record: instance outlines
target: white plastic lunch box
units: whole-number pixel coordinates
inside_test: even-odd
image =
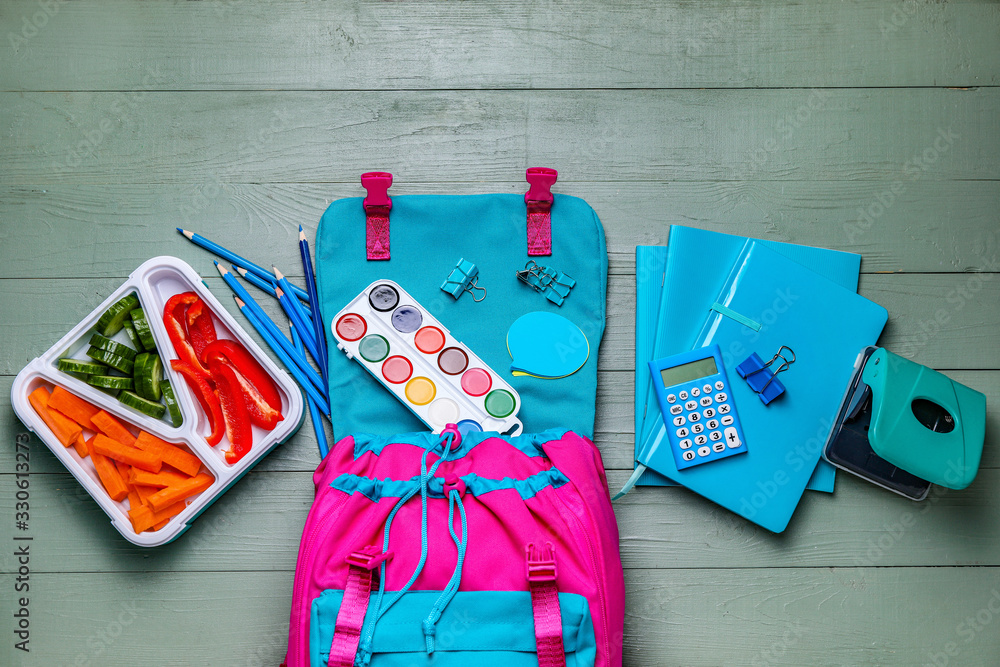
[[[139,546],[152,547],[168,543],[182,534],[205,509],[277,445],[285,441],[299,429],[304,415],[304,400],[300,389],[285,370],[278,367],[245,332],[206,287],[197,273],[186,263],[174,257],[162,256],[147,260],[131,274],[126,282],[51,348],[28,364],[16,377],[12,389],[12,405],[19,418],[38,436],[111,518],[113,526],[129,541]],[[198,457],[216,480],[208,489],[188,499],[188,506],[159,531],[135,533],[129,518],[127,499],[116,503],[106,492],[89,457],[81,458],[72,447],[64,447],[29,403],[28,395],[41,385],[58,385],[125,422],[173,444],[181,444]],[[204,439],[210,430],[209,421],[184,379],[170,367],[170,359],[177,357],[162,320],[164,305],[171,296],[192,290],[210,307],[216,324],[217,337],[238,340],[271,375],[281,394],[283,419],[270,433],[253,425],[253,443],[250,451],[234,464],[227,464],[224,454],[230,445],[226,436],[213,448]],[[83,360],[98,319],[113,304],[131,292],[136,293],[144,310],[163,363],[165,377],[173,388],[183,416],[183,423],[175,429],[168,419],[155,419],[129,407],[85,382],[57,369],[56,364],[59,358],[70,357]],[[129,341],[124,330],[112,337],[121,342]]]

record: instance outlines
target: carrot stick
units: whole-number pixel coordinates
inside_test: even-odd
[[[89,452],[88,445],[87,447],[86,441],[81,433],[74,442],[73,445],[76,451],[81,458],[87,457]]]
[[[91,442],[90,447],[91,455],[96,452],[105,456],[138,468],[152,472],[159,472],[162,466],[162,461],[153,454],[121,443],[101,434],[97,434]]]
[[[53,410],[48,409],[49,392],[45,387],[39,386],[29,396],[29,402],[37,413],[64,447],[68,447],[74,444],[78,436],[82,434],[82,428],[77,424],[60,413]]]
[[[158,474],[132,468],[128,480],[131,484],[155,487],[160,488],[178,484],[189,479],[191,477],[175,471],[161,470]]]
[[[160,490],[159,488],[140,485],[132,485],[139,497],[141,505],[148,507],[148,497]]]
[[[162,510],[179,501],[207,489],[214,481],[213,476],[205,472],[176,485],[164,488],[151,496],[147,499],[150,507],[154,512]]]
[[[141,533],[154,527],[158,524],[163,524],[171,518],[184,510],[187,505],[185,501],[179,501],[167,507],[159,512],[155,512],[144,506],[129,511],[129,515],[132,520],[134,528],[137,533]]]
[[[88,442],[91,452],[91,457],[98,475],[102,483],[112,500],[119,502],[128,496],[128,489],[125,483],[113,462],[109,459],[94,450],[94,440],[100,436],[96,436]]]
[[[128,429],[119,421],[111,415],[106,412],[101,410],[91,418],[92,423],[105,435],[114,440],[125,445],[134,446],[136,439]]]
[[[190,476],[196,475],[202,467],[201,460],[196,456],[176,446],[146,432],[142,430],[134,443],[137,448],[156,454],[165,463],[174,467]]]
[[[53,390],[49,398],[48,407],[57,411],[76,422],[81,426],[93,431],[100,430],[92,423],[91,419],[100,409],[57,385]]]
[[[169,523],[169,519],[164,519],[164,520],[157,524],[153,526],[151,530],[155,532],[155,531],[159,531],[161,529]]]

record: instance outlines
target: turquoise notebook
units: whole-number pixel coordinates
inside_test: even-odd
[[[691,343],[691,349],[715,343],[722,349],[734,400],[748,446],[748,453],[678,471],[660,418],[643,444],[637,461],[775,533],[784,531],[820,458],[822,448],[853,370],[853,363],[861,349],[876,342],[887,320],[887,310],[757,242],[747,240],[713,301],[730,315],[702,310],[702,325]],[[798,361],[780,377],[786,388],[786,394],[766,407],[735,372],[735,366],[754,350],[767,360],[782,344],[793,348]],[[665,275],[671,280],[669,256]],[[756,331],[747,321],[760,325]]]
[[[636,336],[637,368],[644,368],[647,361],[690,350],[711,304],[748,238],[675,225],[670,227],[669,246],[637,246],[637,303]],[[861,255],[761,239],[760,244],[804,265],[849,290],[856,291],[860,269]],[[643,443],[662,422],[648,373],[636,373],[636,454]],[[833,492],[836,469],[821,459],[807,488],[825,492]],[[638,485],[660,486],[676,484],[650,469],[639,480]],[[653,317],[645,318],[640,312],[649,307]],[[699,275],[699,281],[690,281],[688,276]],[[656,274],[657,266],[662,266],[660,275]]]

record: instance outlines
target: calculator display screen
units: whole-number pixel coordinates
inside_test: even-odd
[[[704,377],[717,374],[718,372],[714,357],[709,357],[700,360],[677,366],[661,369],[661,376],[665,387],[668,387],[687,382]]]

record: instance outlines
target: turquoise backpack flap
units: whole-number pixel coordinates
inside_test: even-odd
[[[447,329],[516,390],[522,401],[517,415],[527,433],[565,427],[592,438],[595,412],[598,350],[605,326],[607,259],[603,229],[594,210],[580,198],[556,194],[551,209],[551,255],[530,258],[527,251],[526,208],[524,195],[495,194],[487,195],[410,195],[393,197],[389,216],[390,260],[367,260],[366,214],[361,197],[333,201],[322,217],[317,235],[317,287],[329,344],[329,389],[334,434],[365,432],[383,435],[426,430],[426,426],[357,361],[345,358],[331,333],[334,316],[371,283],[384,278],[396,282]],[[586,335],[590,356],[579,370],[566,378],[552,379],[512,375],[506,339],[508,329],[520,316],[533,311],[551,312],[569,319]],[[572,278],[576,283],[560,307],[516,277],[531,258]],[[486,289],[486,298],[476,303],[472,294],[462,294],[457,300],[440,288],[462,258],[478,266],[477,286]]]

